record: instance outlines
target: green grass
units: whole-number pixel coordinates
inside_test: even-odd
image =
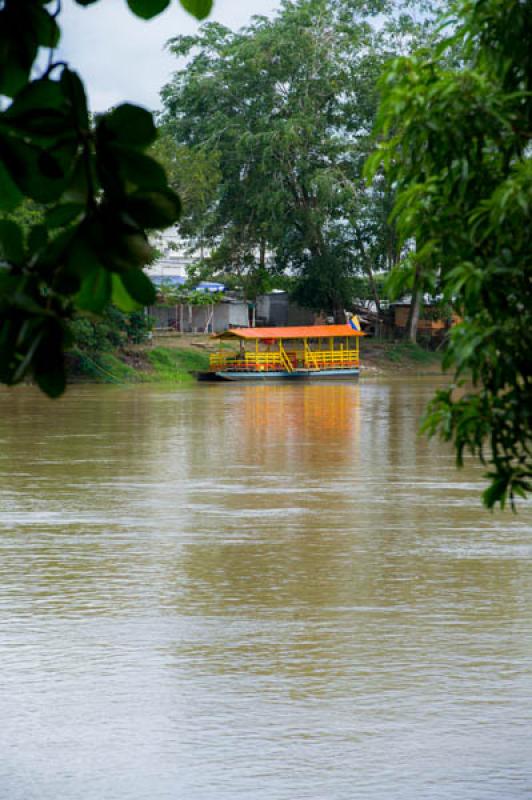
[[[116,354],[106,352],[94,354],[77,349],[71,352],[70,376],[74,381],[78,379],[104,383],[117,384],[146,382],[189,383],[195,380],[193,373],[207,369],[209,361],[208,354],[187,349],[160,347],[143,350],[143,359],[146,363],[147,370],[138,369],[126,363]]]
[[[384,351],[385,358],[394,363],[400,363],[406,361],[412,361],[422,365],[427,365],[439,363],[441,359],[440,354],[423,348],[416,344],[405,342],[395,344]]]
[[[200,351],[196,352],[192,350],[157,346],[146,353],[154,372],[150,375],[149,380],[168,382],[177,382],[182,383],[194,381],[193,372],[207,370],[209,362],[208,354]]]
[[[123,362],[115,355],[109,352],[105,352],[94,354],[89,354],[81,350],[72,350],[72,356],[75,360],[71,370],[73,378],[85,378],[93,381],[105,383],[115,383],[119,384],[124,383],[139,382],[142,378],[141,374],[136,370]]]

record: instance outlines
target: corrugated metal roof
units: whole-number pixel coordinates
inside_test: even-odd
[[[216,338],[235,338],[247,340],[320,338],[364,336],[365,334],[360,331],[355,330],[348,324],[341,325],[326,325],[304,326],[276,327],[252,328],[235,328],[216,335]]]

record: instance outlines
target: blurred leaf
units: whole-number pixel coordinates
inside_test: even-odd
[[[62,72],[60,82],[65,96],[70,102],[76,124],[82,129],[89,129],[90,125],[85,89],[77,73],[69,69],[65,68]]]
[[[211,12],[213,4],[213,0],[180,0],[182,6],[190,13],[200,20],[205,19]]]
[[[131,186],[139,189],[158,190],[167,190],[167,181],[165,172],[158,162],[152,158],[144,154],[134,150],[124,148],[114,147],[113,152],[116,158],[116,167],[121,173],[125,181]]]
[[[24,2],[17,0],[5,0],[0,10],[0,33],[1,37],[0,60],[0,95],[6,95],[11,98],[22,88],[27,81],[41,41],[46,35],[43,29],[43,17],[49,17],[48,13],[39,4]],[[50,35],[53,28],[50,24]]]
[[[145,273],[140,269],[131,269],[122,274],[121,278],[123,285],[131,298],[140,304],[146,306],[154,304],[156,297],[156,290],[152,283]]]
[[[157,134],[151,113],[144,108],[126,103],[118,106],[107,114],[102,116],[98,123],[97,129],[100,137],[113,143],[115,142],[126,147],[144,149],[155,141]]]
[[[19,205],[23,198],[23,194],[13,181],[0,159],[0,211],[11,211]],[[0,155],[1,153],[1,142],[0,144]]]
[[[76,296],[76,305],[81,309],[98,313],[102,312],[104,308],[108,305],[111,299],[111,293],[112,289],[111,280],[111,273],[102,267],[98,267],[83,278],[80,290]]]
[[[142,308],[142,304],[134,300],[130,295],[124,286],[122,279],[118,274],[112,274],[112,292],[111,299],[113,304],[122,311],[128,313]]]
[[[76,203],[64,203],[52,207],[46,212],[45,219],[47,227],[51,229],[63,227],[71,223],[77,219],[83,214],[85,209],[84,205]]]
[[[33,372],[35,379],[41,390],[51,398],[57,398],[64,392],[66,385],[66,372],[63,353],[64,334],[62,328],[54,321],[47,326],[36,350],[33,360]]]
[[[28,250],[33,255],[37,254],[48,245],[48,232],[47,227],[43,224],[37,224],[29,227],[28,238]]]
[[[163,228],[170,227],[179,217],[181,210],[181,204],[178,196],[170,190],[148,192],[138,191],[127,197],[124,203],[125,210],[135,221],[138,225],[144,228]]]
[[[15,222],[7,220],[0,220],[0,261],[4,260],[14,264],[18,264],[22,263],[24,256],[24,248],[22,232],[20,228]]]
[[[33,9],[33,24],[35,27],[37,41],[40,47],[54,49],[58,45],[60,38],[60,29],[54,17],[46,10],[42,8],[37,7]]]
[[[168,7],[170,0],[127,0],[129,8],[138,16],[144,19],[150,19],[163,11]]]
[[[2,158],[12,180],[24,195],[40,203],[49,203],[58,199],[66,187],[68,178],[68,167],[64,159],[60,161],[37,147],[28,143],[22,139],[12,139],[4,141],[2,149]]]

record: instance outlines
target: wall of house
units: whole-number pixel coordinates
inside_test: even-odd
[[[447,321],[442,319],[425,319],[422,312],[418,324],[418,331],[431,334],[434,333],[435,335],[445,330],[448,326]],[[398,328],[407,328],[410,307],[408,305],[394,306],[394,325]],[[456,324],[457,318],[454,314],[451,325]]]
[[[217,333],[226,330],[230,327],[248,327],[248,307],[246,302],[226,303],[221,302],[214,305],[200,306],[189,306],[183,305],[182,309],[178,306],[153,306],[148,309],[148,313],[154,322],[154,329],[159,330],[181,330],[181,320],[183,333]]]
[[[248,327],[249,323],[249,312],[248,305],[245,301],[241,303],[234,303],[228,304],[229,316],[227,327]]]
[[[408,321],[409,311],[409,306],[394,306],[394,323],[396,327],[406,327]]]

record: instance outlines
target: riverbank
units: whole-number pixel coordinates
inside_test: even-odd
[[[203,335],[162,336],[145,345],[133,345],[111,352],[92,353],[81,350],[73,350],[69,355],[69,382],[128,383],[192,383],[195,379],[195,372],[207,370],[210,353],[218,350],[220,344],[208,336]],[[363,374],[374,376],[400,374],[439,374],[441,370],[441,354],[404,342],[385,342],[368,339],[363,342],[361,355]],[[224,349],[233,349],[232,345],[224,343]]]

